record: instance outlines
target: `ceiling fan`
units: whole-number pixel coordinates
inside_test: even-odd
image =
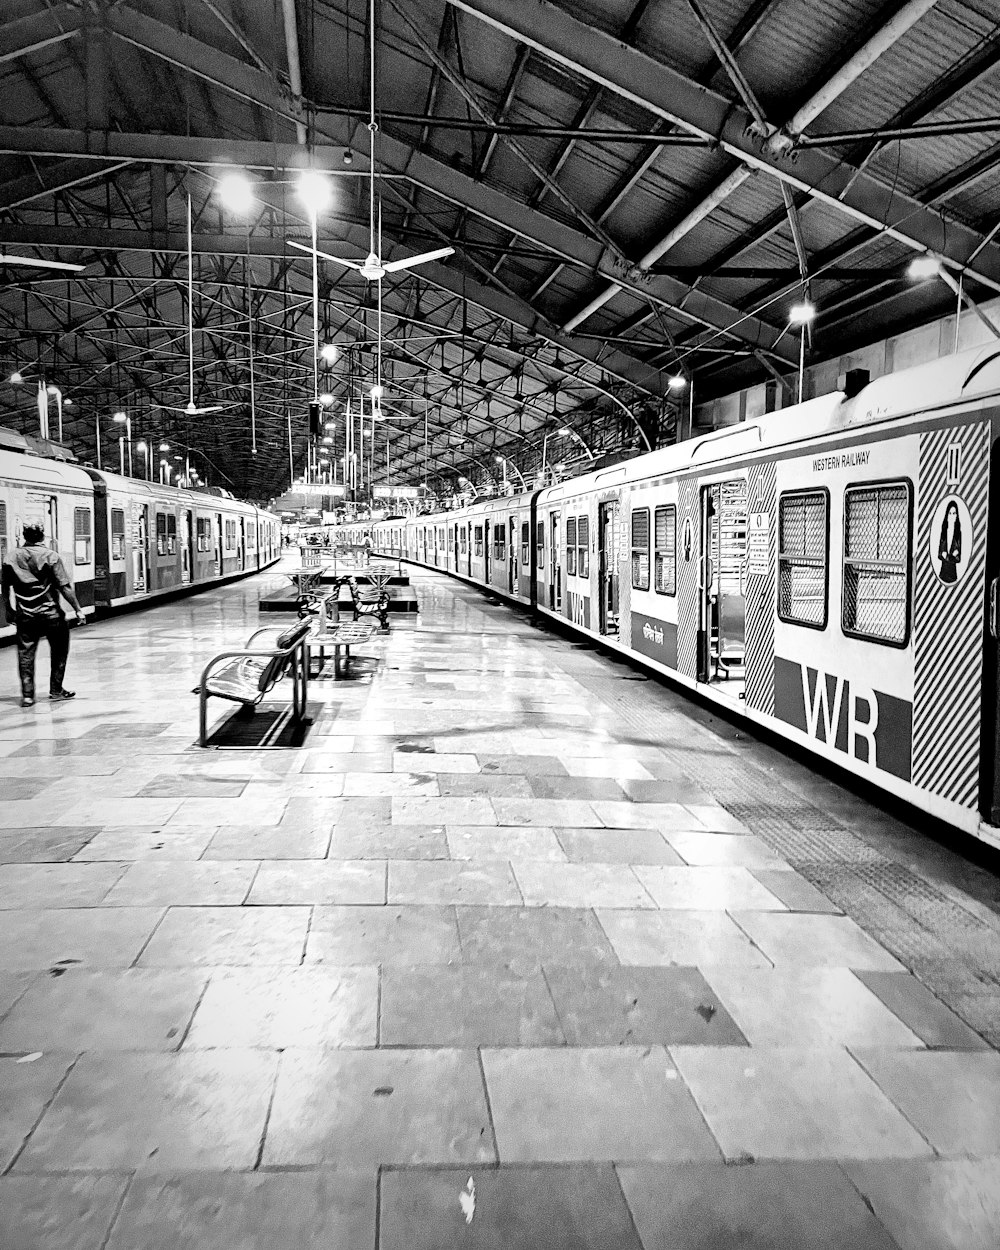
[[[370,139],[369,214],[369,237],[370,251],[364,261],[358,261],[315,250],[317,256],[355,270],[370,282],[379,282],[386,274],[407,270],[424,263],[454,254],[454,247],[446,246],[399,260],[385,262],[381,260],[381,204],[379,214],[379,228],[376,235],[375,185],[376,175],[376,136],[378,129],[375,113],[375,47],[376,27],[375,0],[371,0],[371,8],[369,24],[370,38],[370,112],[368,126]],[[289,239],[289,245],[312,255],[314,248]]]
[[[47,260],[0,252],[0,266],[13,265],[74,272],[79,272],[85,269],[84,265],[80,264]]]
[[[189,383],[189,402],[184,408],[163,404],[152,404],[153,409],[177,412],[190,416],[201,415],[218,412],[232,406],[228,404],[200,407],[195,404],[194,393],[193,307],[193,255],[192,232],[192,205],[190,193],[187,194],[187,241],[188,263],[187,306],[188,379]]]

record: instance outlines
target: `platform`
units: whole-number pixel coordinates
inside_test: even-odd
[[[992,870],[943,845],[621,662],[531,626],[525,617],[443,577],[413,570],[421,608],[361,648],[346,680],[309,683],[310,723],[300,749],[198,750],[195,684],[204,661],[258,624],[258,597],[286,580],[277,573],[74,630],[67,680],[76,701],[18,708],[13,649],[0,653],[0,1246],[79,1250],[502,1247],[506,1250],[774,1250],[980,1250],[1000,1244],[1000,892]]]

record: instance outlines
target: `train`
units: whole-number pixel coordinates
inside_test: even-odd
[[[1000,564],[1000,349],[989,346],[872,379],[858,369],[844,375],[839,390],[578,477],[517,495],[475,500],[463,509],[368,524],[375,551],[451,574],[552,619],[861,777],[958,830],[1000,847],[1000,709],[998,705],[998,583]]]
[[[24,524],[42,524],[48,544],[59,552],[85,613],[153,600],[164,595],[212,585],[266,568],[280,557],[280,518],[217,490],[181,488],[125,477],[32,452],[22,435],[0,427],[0,560],[20,542]],[[0,605],[0,639],[13,637],[14,629],[6,604]]]

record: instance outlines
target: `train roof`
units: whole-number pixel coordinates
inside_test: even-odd
[[[104,488],[128,492],[134,496],[146,496],[150,498],[183,500],[193,507],[216,508],[223,503],[257,510],[256,505],[238,500],[227,491],[215,488],[200,489],[169,486],[139,478],[126,477],[103,470],[88,467],[86,471],[95,483],[103,484]]]
[[[12,478],[29,486],[71,488],[92,491],[92,483],[85,470],[73,463],[0,447],[0,477]]]

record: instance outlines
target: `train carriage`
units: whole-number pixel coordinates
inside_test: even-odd
[[[452,527],[455,543],[450,570],[556,618],[866,778],[952,824],[1000,846],[1000,719],[997,708],[997,594],[1000,554],[992,496],[1000,489],[993,467],[1000,428],[1000,353],[990,347],[947,358],[818,399],[538,491],[474,504],[461,512],[417,519],[418,531]],[[440,568],[419,544],[408,558]],[[382,526],[374,528],[377,548],[388,541]],[[529,564],[524,567],[526,517]]]

